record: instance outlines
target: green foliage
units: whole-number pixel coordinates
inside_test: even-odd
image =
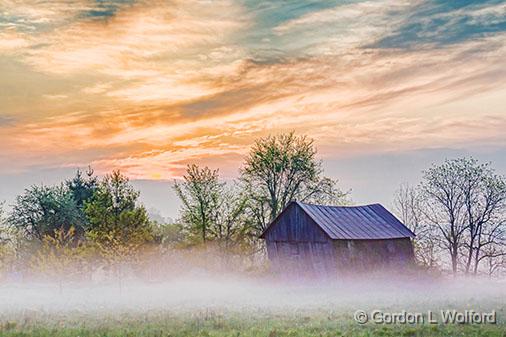
[[[51,235],[44,236],[40,249],[35,253],[31,259],[31,264],[32,270],[40,273],[40,275],[44,275],[58,280],[61,288],[63,281],[74,279],[79,275],[85,274],[87,270],[87,259],[91,253],[90,248],[81,240],[76,237],[75,229],[72,226],[68,231],[62,228],[58,229]]]
[[[113,171],[112,174],[106,175],[99,184],[90,201],[84,203],[84,210],[89,222],[89,229],[87,233],[87,237],[99,253],[102,259],[116,275],[121,290],[125,265],[132,265],[136,263],[143,246],[153,240],[153,228],[144,206],[138,204],[139,192],[134,189],[129,182],[129,179],[118,171]]]
[[[183,228],[187,230],[189,241],[195,243],[212,241],[227,250],[245,243],[246,234],[248,230],[245,211],[247,202],[244,194],[239,190],[227,187],[225,183],[220,181],[218,170],[211,171],[208,167],[201,168],[196,165],[189,165],[182,182],[175,182],[174,189],[182,202],[181,219]]]
[[[98,186],[98,178],[92,174],[95,172],[89,167],[84,176],[82,171],[78,169],[74,178],[70,179],[65,182],[66,185],[73,197],[75,201],[78,208],[83,209],[85,202],[90,201],[94,194]]]
[[[210,235],[211,228],[216,222],[218,215],[218,210],[221,199],[221,193],[224,185],[219,181],[218,169],[213,171],[206,167],[202,169],[195,165],[188,165],[186,175],[183,176],[183,182],[174,182],[174,188],[183,205],[181,213],[181,219],[183,223],[187,225],[190,234],[197,234],[201,239],[205,243]]]
[[[9,221],[13,226],[23,231],[29,238],[33,238],[42,241],[45,236],[54,234],[56,230],[62,228],[68,231],[72,226],[80,236],[84,231],[84,219],[76,204],[72,194],[64,185],[60,185],[52,187],[43,185],[39,186],[34,185],[25,190],[24,194],[17,197],[10,216]]]
[[[252,147],[245,160],[244,166],[241,172],[241,178],[244,184],[246,193],[250,201],[250,216],[255,219],[255,227],[258,232],[263,231],[270,222],[293,200],[330,204],[341,204],[345,202],[347,194],[339,190],[334,180],[324,177],[321,162],[316,159],[317,151],[312,139],[302,136],[297,136],[293,133],[284,134],[258,139]]]
[[[149,241],[152,237],[152,227],[146,211],[144,207],[138,204],[139,192],[134,189],[129,183],[129,179],[118,171],[113,171],[113,173],[105,176],[98,186],[91,200],[84,205],[84,212],[89,222],[89,232],[95,240],[103,240],[108,241],[106,236],[114,232],[120,242],[129,243],[133,240],[142,243]]]
[[[250,242],[251,238],[257,239],[251,231],[251,224],[246,211],[248,206],[249,201],[246,194],[242,191],[233,187],[224,186],[221,192],[221,201],[218,208],[216,225],[212,227],[212,235],[218,242],[222,243],[222,247],[228,250],[235,249],[241,249],[245,254],[252,242]]]
[[[184,243],[186,238],[184,234],[184,230],[182,225],[178,223],[154,223],[153,226],[153,236],[154,242],[162,246],[162,248],[171,248],[175,247]]]

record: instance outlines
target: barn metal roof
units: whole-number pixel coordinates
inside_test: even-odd
[[[393,215],[380,204],[375,204],[360,206],[328,206],[308,204],[300,202],[296,202],[322,229],[331,239],[375,239],[412,238],[416,235],[404,225]]]

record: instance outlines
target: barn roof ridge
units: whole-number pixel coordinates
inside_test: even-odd
[[[375,203],[359,205],[328,205],[312,203],[303,202],[298,200],[295,200],[291,202],[294,202],[300,204],[311,206],[318,206],[328,208],[361,208],[369,206],[373,206],[378,205],[384,207],[379,203]]]

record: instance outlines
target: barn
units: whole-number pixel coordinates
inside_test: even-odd
[[[363,271],[377,270],[387,268],[404,268],[415,261],[411,239],[416,236],[393,215],[380,204],[376,204],[361,206],[327,206],[310,204],[294,201],[289,204],[272,222],[260,236],[266,241],[267,253],[273,269],[277,271],[330,277]]]

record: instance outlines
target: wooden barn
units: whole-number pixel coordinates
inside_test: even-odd
[[[393,215],[380,204],[375,204],[363,206],[326,206],[309,204],[298,202],[291,202],[268,227],[262,234],[261,238],[265,239],[269,259],[274,270],[320,276],[335,276],[362,271],[380,270],[386,268],[403,268],[414,261],[414,254],[411,240],[415,235]]]

